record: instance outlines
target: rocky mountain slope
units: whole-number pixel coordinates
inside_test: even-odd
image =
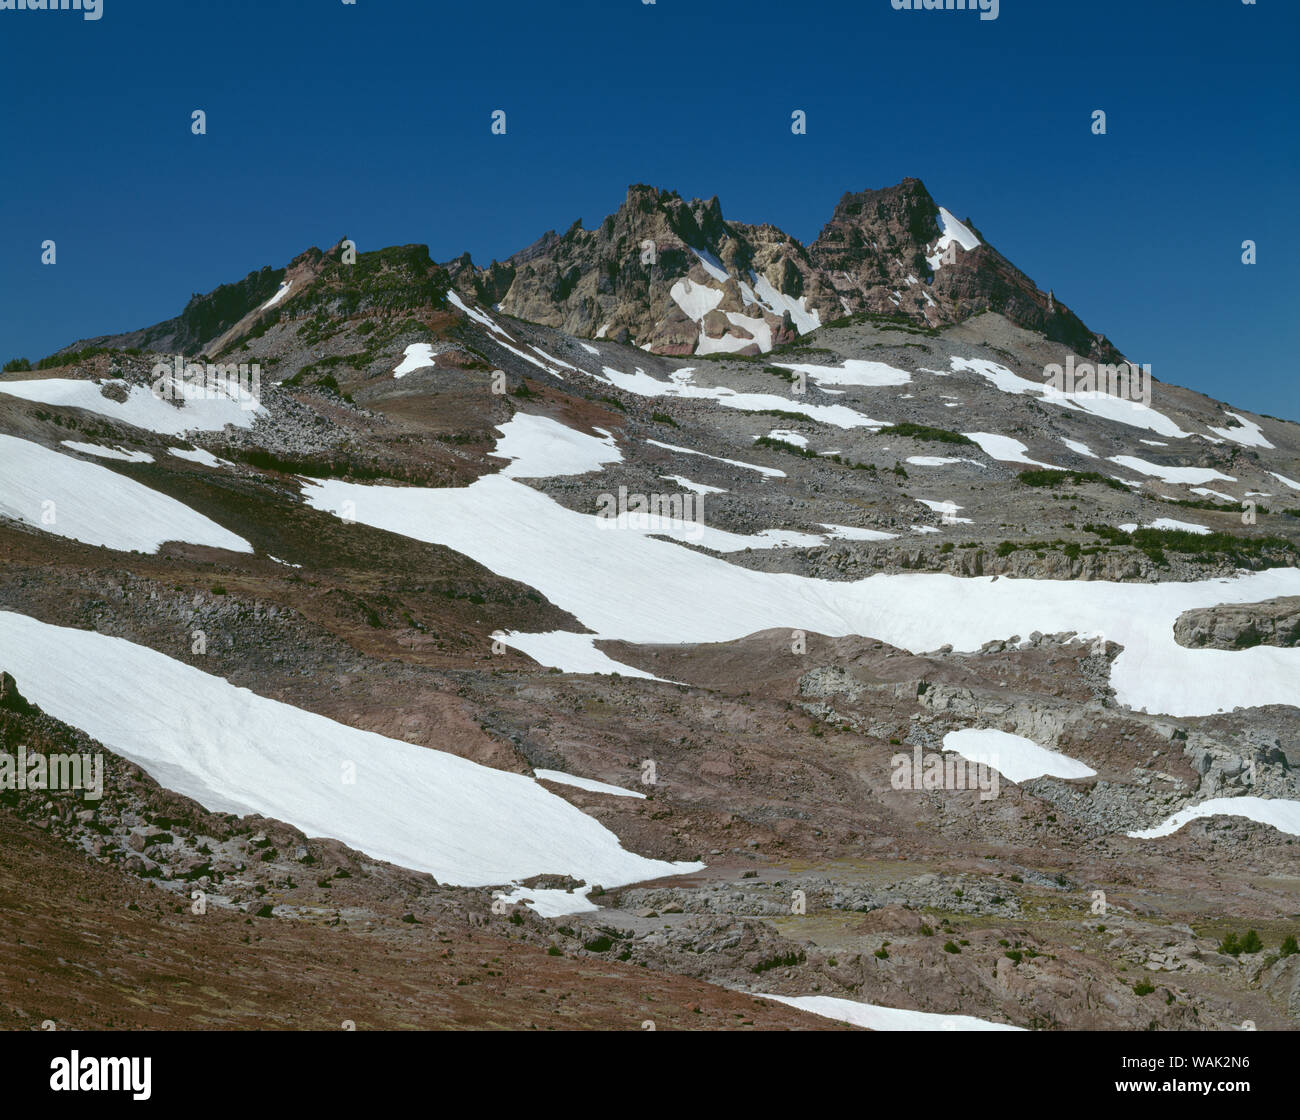
[[[466,254],[447,266],[461,294],[517,317],[560,328],[572,335],[630,341],[657,354],[762,353],[830,322],[861,313],[881,314],[926,327],[942,327],[990,310],[1082,353],[1115,360],[1119,355],[1104,337],[1091,332],[1067,307],[1039,289],[976,232],[936,204],[920,180],[906,179],[895,187],[845,194],[819,236],[808,247],[773,226],[725,221],[718,199],[685,201],[676,194],[641,185],[632,185],[622,206],[590,232],[576,222],[562,236],[552,231],[505,261],[479,269]]]
[[[344,256],[341,243],[194,298],[177,318],[133,334],[84,341],[0,382],[0,729],[4,750],[102,752],[108,775],[100,801],[36,789],[0,791],[0,826],[19,854],[0,873],[33,950],[0,971],[0,1012],[12,1026],[291,1025],[784,1028],[856,1021],[916,1028],[1293,1029],[1300,1020],[1300,747],[1300,564],[1300,427],[1179,388],[1171,370],[1142,398],[1048,391],[1048,367],[1118,359],[1112,347],[909,181],[845,198],[813,245],[723,219],[720,207],[637,186],[599,230],[550,234],[503,264],[435,263],[421,245]],[[166,389],[177,359],[259,369],[251,398],[210,379]],[[190,995],[138,968],[133,952],[162,953]],[[22,867],[38,867],[36,903],[21,903]],[[80,898],[110,899],[88,927]]]

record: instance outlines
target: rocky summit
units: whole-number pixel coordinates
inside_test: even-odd
[[[813,242],[725,218],[722,205],[639,184],[598,228],[549,232],[502,262],[434,261],[423,244],[370,250],[344,238],[191,298],[173,319],[6,365],[0,388],[0,906],[18,932],[0,963],[0,1022],[11,1027],[359,1027],[1192,1030],[1295,1029],[1300,1004],[1300,426],[1178,387],[1178,370],[1142,364],[1068,308],[1068,274],[1044,291],[992,246],[997,234],[938,204],[917,178],[845,195]]]
[[[484,305],[582,337],[631,342],[655,354],[674,355],[733,353],[752,357],[857,314],[884,315],[922,327],[939,328],[988,310],[1085,354],[1114,359],[1116,350],[990,246],[969,220],[962,222],[936,203],[919,179],[906,179],[895,187],[845,194],[818,237],[808,247],[773,226],[725,221],[719,199],[685,201],[676,193],[633,184],[622,206],[591,232],[577,222],[562,236],[552,231],[503,262],[477,268],[468,253],[447,266],[459,293]]]

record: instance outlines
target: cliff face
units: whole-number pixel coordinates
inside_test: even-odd
[[[1119,358],[1105,338],[1089,330],[1066,306],[1043,291],[975,232],[937,204],[920,180],[909,177],[894,187],[845,194],[819,236],[807,247],[774,226],[727,222],[717,198],[691,200],[641,184],[631,186],[621,207],[592,231],[575,222],[563,235],[552,231],[505,261],[478,268],[467,254],[445,266],[460,294],[517,316],[580,336],[632,341],[659,354],[725,353],[758,354],[835,319],[856,314],[900,316],[923,327],[942,327],[990,310],[1089,356]]]

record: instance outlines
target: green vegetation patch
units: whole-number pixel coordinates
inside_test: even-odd
[[[1023,471],[1018,476],[1018,480],[1024,484],[1033,487],[1057,487],[1068,482],[1077,485],[1083,483],[1098,483],[1121,492],[1129,493],[1129,488],[1118,480],[1094,471],[1085,471],[1046,469]]]
[[[938,428],[905,422],[900,424],[887,426],[879,430],[878,434],[885,436],[899,436],[926,441],[965,445],[973,445],[974,441],[960,433]]]
[[[1140,528],[1130,533],[1116,527],[1091,523],[1083,526],[1085,530],[1114,545],[1132,545],[1161,565],[1167,562],[1165,551],[1172,551],[1206,563],[1222,559],[1243,564],[1262,561],[1281,566],[1300,551],[1292,542],[1277,536],[1241,536],[1220,532],[1201,534],[1179,529]]]

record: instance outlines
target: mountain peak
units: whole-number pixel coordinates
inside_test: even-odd
[[[552,231],[490,271],[448,267],[461,292],[516,316],[587,337],[628,338],[657,353],[673,355],[722,351],[756,354],[826,322],[859,313],[899,317],[932,329],[991,310],[1090,356],[1119,357],[1102,336],[1093,333],[1060,301],[1050,298],[977,234],[938,204],[921,180],[910,176],[891,186],[844,193],[818,237],[807,247],[775,226],[727,221],[718,198],[685,200],[678,192],[642,183],[630,183],[622,205],[591,231],[575,222],[562,237]]]

